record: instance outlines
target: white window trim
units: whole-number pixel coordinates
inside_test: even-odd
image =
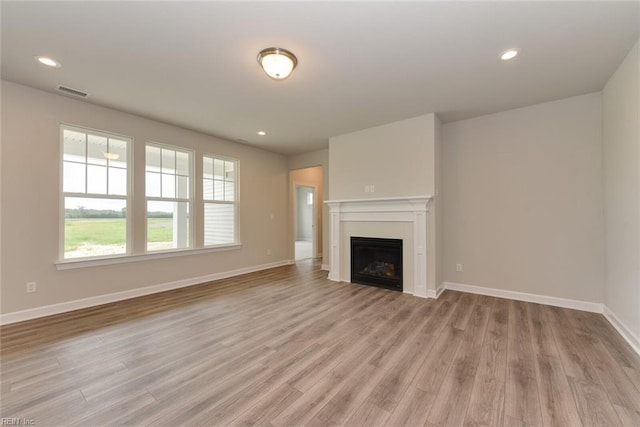
[[[176,198],[146,197],[146,181],[143,185],[145,213],[143,253],[134,253],[134,187],[135,163],[134,137],[122,134],[61,122],[59,128],[59,231],[58,260],[53,263],[58,271],[120,264],[227,251],[238,250],[242,248],[241,238],[240,213],[241,196],[240,175],[240,159],[209,153],[200,154],[191,148],[148,140],[145,144],[145,153],[147,144],[158,147],[190,153],[190,199]],[[112,138],[120,138],[127,141],[127,195],[123,196],[104,194],[64,192],[64,129]],[[65,235],[65,197],[80,197],[125,200],[127,211],[126,253],[122,254],[72,258],[64,259]],[[189,232],[190,246],[186,248],[147,251],[147,204],[149,200],[188,202],[190,219]],[[201,190],[202,182],[198,185],[197,180],[203,181],[203,177],[198,171],[197,162],[203,160],[205,156],[234,162],[236,167],[235,180],[235,201],[205,201]],[[205,203],[231,204],[235,205],[235,228],[234,232],[235,242],[227,244],[205,245],[203,240],[199,241],[202,237],[197,236],[200,201],[203,207]],[[146,179],[146,158],[143,164],[143,174]]]
[[[227,204],[231,204],[235,205],[234,214],[234,241],[233,245],[241,245],[239,213],[240,211],[240,160],[232,157],[224,156],[211,153],[203,153],[202,160],[206,157],[228,161],[233,161],[235,164],[235,178],[234,187],[235,201],[232,202],[226,201],[204,200],[204,191],[201,192],[202,207],[203,215],[204,217],[204,208],[207,203]],[[212,248],[223,247],[229,244],[207,245],[204,244],[205,225],[203,223],[202,228],[202,240],[204,248]],[[200,178],[202,187],[203,187],[204,175],[204,171],[202,171],[202,175]]]
[[[125,198],[127,211],[126,224],[126,250],[125,254],[114,255],[114,257],[124,257],[131,256],[133,249],[133,216],[132,212],[133,200],[133,178],[132,167],[134,160],[133,156],[134,150],[133,151],[134,138],[130,136],[113,132],[95,129],[62,122],[59,126],[59,158],[58,162],[59,170],[59,204],[58,261],[55,265],[76,262],[80,260],[100,260],[109,258],[112,256],[100,256],[81,258],[64,258],[65,250],[65,197],[76,197],[114,199],[120,200]],[[64,193],[64,129],[79,132],[90,133],[109,138],[112,137],[121,138],[128,141],[127,148],[127,194],[125,197],[112,195],[96,195],[92,193]]]
[[[147,140],[145,144],[144,177],[144,194],[145,216],[144,239],[144,255],[151,255],[169,253],[179,253],[187,251],[196,251],[201,248],[195,247],[195,226],[197,218],[197,214],[195,210],[195,203],[196,199],[195,190],[195,183],[196,179],[195,166],[196,151],[190,148]],[[146,147],[150,145],[156,147],[163,148],[175,151],[187,152],[190,154],[189,199],[179,198],[149,197],[146,193],[146,175],[147,171],[146,154]],[[183,202],[188,203],[189,215],[189,225],[188,229],[189,237],[189,246],[186,248],[174,248],[162,250],[148,250],[148,209],[147,205],[148,201]]]

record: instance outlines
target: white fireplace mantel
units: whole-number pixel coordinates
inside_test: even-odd
[[[332,200],[324,202],[330,207],[330,268],[328,278],[334,281],[342,281],[341,274],[341,245],[343,237],[342,222],[400,222],[411,223],[413,235],[413,271],[414,295],[427,298],[428,294],[427,255],[427,218],[429,203],[433,196],[428,196],[359,199],[341,200]]]

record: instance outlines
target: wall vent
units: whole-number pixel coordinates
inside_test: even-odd
[[[67,87],[62,85],[58,85],[57,88],[58,91],[71,95],[82,98],[86,98],[90,95],[88,93],[75,89]]]

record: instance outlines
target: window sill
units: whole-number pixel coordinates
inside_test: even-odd
[[[56,262],[55,265],[57,270],[66,270],[118,264],[152,260],[157,259],[170,258],[182,256],[198,255],[202,254],[240,249],[243,246],[240,244],[229,244],[202,248],[161,251],[143,254],[133,255],[120,255],[108,257],[94,258],[87,258],[72,260],[67,260]]]

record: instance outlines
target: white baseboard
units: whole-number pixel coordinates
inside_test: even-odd
[[[568,299],[525,293],[469,285],[449,282],[444,282],[443,286],[438,289],[438,296],[445,289],[503,298],[536,303],[603,314],[605,317],[627,342],[636,353],[640,356],[640,337],[633,333],[629,327],[619,320],[615,313],[604,304]]]
[[[321,266],[321,270],[325,271],[329,271],[330,269],[330,268],[329,264],[322,264]]]
[[[630,328],[620,321],[613,311],[611,311],[605,304],[604,309],[604,316],[629,344],[638,355],[640,355],[640,338],[632,332]]]
[[[0,315],[0,325],[5,325],[71,311],[100,305],[185,287],[208,282],[293,264],[294,260],[281,261],[196,277],[120,292],[61,303]],[[448,282],[444,282],[437,290],[429,290],[427,297],[432,298],[438,298],[445,289],[509,299],[537,303],[598,313],[603,313],[606,318],[629,344],[640,356],[640,338],[633,333],[608,307],[602,304],[505,290]],[[328,270],[328,265],[322,264],[322,270]],[[404,292],[414,296],[413,292]]]
[[[451,290],[496,297],[528,302],[536,303],[597,313],[603,313],[603,304],[548,296],[518,292],[484,287],[448,282],[444,282],[444,288]]]
[[[35,308],[0,315],[0,325],[4,325],[38,318],[85,308],[133,298],[208,282],[287,265],[294,264],[290,259],[281,261],[212,274],[198,277],[189,278],[171,282],[135,289],[103,295]]]
[[[428,297],[431,298],[435,299],[439,298],[442,293],[445,289],[445,284],[443,283],[435,290],[428,290]]]

